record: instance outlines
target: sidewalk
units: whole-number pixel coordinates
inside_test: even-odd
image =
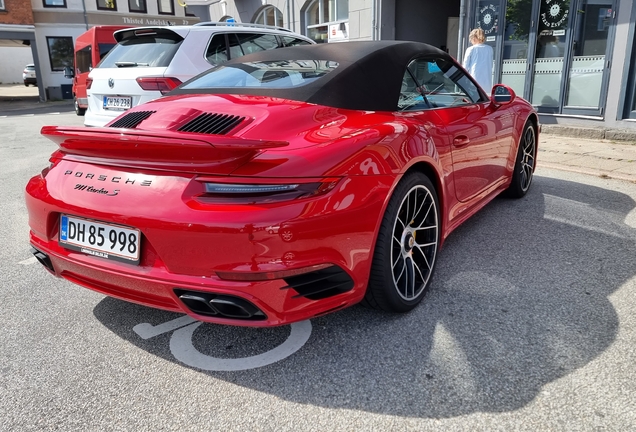
[[[537,158],[537,168],[543,167],[587,174],[596,176],[636,182],[636,143],[620,142],[567,137],[542,133],[539,139],[539,150]]]

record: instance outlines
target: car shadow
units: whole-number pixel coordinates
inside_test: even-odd
[[[355,307],[312,320],[313,332],[307,343],[293,355],[269,366],[238,372],[200,372],[205,376],[226,381],[298,403],[410,417],[445,418],[480,412],[507,412],[521,408],[539,395],[543,386],[578,370],[603,353],[616,338],[620,321],[608,297],[636,274],[636,229],[625,224],[626,216],[636,208],[630,196],[609,190],[536,175],[531,192],[522,200],[496,199],[451,235],[440,254],[430,291],[421,305],[409,314],[396,315]],[[105,297],[94,309],[94,314],[108,329],[138,347],[177,364],[169,349],[169,332],[144,341],[131,328],[142,321],[156,325],[181,316],[151,309]],[[271,329],[251,329],[203,324],[194,335],[196,349],[211,356],[231,358],[256,355],[280,344],[289,334],[289,326]]]

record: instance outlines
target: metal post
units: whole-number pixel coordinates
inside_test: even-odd
[[[458,42],[457,59],[460,63],[463,61],[464,47],[464,30],[466,14],[466,4],[465,0],[461,0],[460,5],[459,25],[458,34]]]

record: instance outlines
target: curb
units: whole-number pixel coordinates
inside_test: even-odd
[[[628,142],[636,144],[636,130],[627,130],[604,128],[594,128],[574,126],[557,125],[547,124],[541,124],[541,132],[548,135],[563,136],[575,138],[581,138],[599,140],[606,140]]]

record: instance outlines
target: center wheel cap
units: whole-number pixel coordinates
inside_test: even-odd
[[[412,233],[411,234],[410,232],[405,235],[403,245],[405,252],[410,252],[413,248],[415,244],[415,239]]]

